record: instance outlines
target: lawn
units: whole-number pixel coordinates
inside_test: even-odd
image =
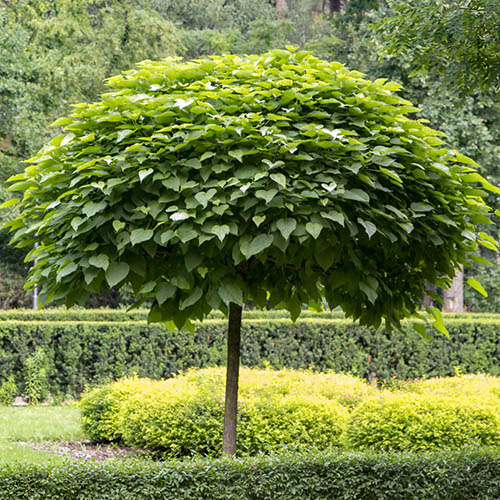
[[[61,463],[69,459],[46,451],[39,451],[18,443],[32,442],[38,444],[51,441],[78,441],[84,439],[79,420],[79,411],[76,407],[68,406],[51,407],[47,406],[31,406],[27,407],[0,407],[0,464],[10,463],[16,461],[31,463]]]

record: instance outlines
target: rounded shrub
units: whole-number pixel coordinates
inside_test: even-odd
[[[93,391],[84,396],[81,404],[84,429],[93,440],[119,440],[128,445],[150,449],[167,456],[182,456],[194,454],[219,455],[222,443],[224,404],[224,368],[210,368],[201,370],[192,370],[183,375],[162,381],[126,379]],[[320,374],[307,371],[275,370],[262,370],[243,368],[241,372],[238,431],[238,441],[241,454],[250,455],[283,447],[314,447],[320,449],[338,445],[347,423],[349,413],[344,404],[354,405],[358,400],[376,390],[359,379],[346,375]],[[341,389],[344,380],[346,389]]]
[[[315,397],[287,395],[283,397],[276,397],[271,399],[255,398],[240,406],[240,416],[238,426],[238,446],[243,453],[251,455],[261,452],[279,449],[284,447],[325,449],[334,446],[340,446],[342,433],[345,429],[349,415],[348,410],[336,401]]]
[[[452,377],[435,377],[428,379],[413,380],[405,383],[404,386],[407,391],[414,393],[450,397],[460,396],[479,401],[484,404],[500,405],[500,377],[496,377],[483,374],[469,374]]]
[[[498,446],[500,442],[500,419],[497,410],[487,403],[483,405],[466,397],[448,397],[432,394],[386,393],[377,398],[370,398],[359,405],[352,413],[344,437],[344,442],[348,447],[360,449],[408,450],[421,451],[439,448],[458,448],[474,445]]]
[[[134,378],[125,378],[113,383],[107,384],[93,389],[83,396],[79,404],[81,412],[81,421],[83,430],[90,439],[97,442],[108,442],[117,441],[121,439],[120,431],[121,427],[119,420],[123,402],[133,395],[142,392],[152,385],[153,381],[145,379]]]

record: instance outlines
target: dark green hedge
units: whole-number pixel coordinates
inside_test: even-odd
[[[398,333],[388,334],[384,329],[376,330],[363,327],[341,319],[315,319],[309,318],[293,324],[285,319],[263,320],[247,320],[243,322],[242,363],[248,366],[263,366],[267,364],[275,368],[309,368],[347,372],[372,380],[389,381],[393,378],[403,379],[420,377],[453,375],[455,366],[465,373],[479,372],[500,375],[500,319],[457,319],[448,321],[449,339],[437,333],[429,342],[410,332],[407,337]],[[50,322],[8,321],[0,322],[0,382],[12,374],[21,388],[25,361],[39,346],[47,353],[50,388],[53,393],[78,395],[86,385],[96,385],[122,376],[137,373],[140,377],[163,378],[188,368],[220,365],[225,363],[225,337],[226,323],[222,320],[208,320],[197,328],[194,334],[184,331],[169,332],[163,325],[148,325],[143,322]]]
[[[9,465],[0,469],[0,498],[16,500],[44,500],[48,499],[81,500],[228,500],[383,500],[498,500],[500,496],[500,452],[478,450],[474,452],[427,454],[387,454],[381,455],[336,453],[279,456],[249,459],[196,460],[161,464],[136,462],[99,464],[81,463],[63,466]]]

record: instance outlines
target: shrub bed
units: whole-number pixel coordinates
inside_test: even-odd
[[[292,454],[257,458],[177,461],[165,463],[74,463],[59,467],[14,464],[0,468],[0,498],[22,500],[62,499],[67,500],[170,500],[186,499],[195,500],[256,500],[451,500],[498,500],[500,496],[500,452],[488,450],[468,450],[458,453],[449,452],[412,454],[322,453]]]
[[[184,376],[156,382],[146,379],[126,379],[95,389],[83,397],[80,403],[84,431],[95,441],[120,440],[126,444],[160,452],[169,456],[197,454],[218,456],[222,445],[223,402],[225,373],[220,367],[189,372]],[[354,377],[330,373],[324,374],[305,372],[258,370],[243,368],[241,372],[238,432],[238,445],[240,454],[254,454],[287,446],[325,449],[339,444],[347,423],[348,411],[342,403],[353,406],[363,398],[376,392],[374,388]]]
[[[326,319],[306,318],[293,324],[287,319],[251,319],[244,321],[241,356],[243,365],[282,367],[301,369],[313,367],[317,371],[332,370],[338,372],[351,373],[366,379],[390,382],[393,378],[402,379],[452,375],[456,366],[469,373],[479,372],[500,375],[500,320],[495,318],[448,319],[449,339],[436,333],[429,342],[410,332],[407,336],[363,327],[342,319]],[[50,390],[54,393],[78,395],[88,385],[96,385],[136,373],[142,377],[165,378],[191,367],[222,365],[225,361],[225,321],[214,319],[199,325],[194,334],[186,331],[169,332],[163,325],[148,325],[141,321],[109,322],[0,321],[0,383],[12,375],[18,387],[22,388],[26,359],[41,347],[47,356],[47,371]]]
[[[445,447],[450,448],[459,448],[469,446],[500,445],[500,399],[492,397],[485,401],[472,400],[465,396],[446,397],[427,394],[385,393],[379,397],[365,401],[356,408],[350,418],[345,435],[345,442],[348,447],[360,449],[381,449],[422,451]]]
[[[379,390],[352,376],[284,370],[280,371],[247,369],[242,369],[240,381],[238,436],[238,453],[253,455],[289,446],[323,450],[333,446],[346,446],[351,448],[424,451],[439,448],[461,448],[469,446],[500,446],[500,395],[494,391],[500,386],[500,378],[490,378],[475,395],[460,392],[461,387],[471,385],[482,376],[435,380],[427,387],[422,383],[421,393]],[[80,404],[84,431],[95,441],[120,441],[128,445],[148,449],[169,457],[197,454],[217,456],[222,446],[223,403],[225,372],[220,367],[193,371],[165,381],[152,381],[148,379],[126,379],[95,389],[83,397]]]

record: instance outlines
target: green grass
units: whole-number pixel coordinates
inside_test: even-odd
[[[53,407],[36,406],[32,407],[0,407],[0,464],[10,463],[15,461],[31,463],[61,463],[69,460],[49,452],[34,450],[26,446],[15,444],[16,441],[39,443],[49,441],[75,441],[84,439],[79,420],[79,410],[71,406]]]

